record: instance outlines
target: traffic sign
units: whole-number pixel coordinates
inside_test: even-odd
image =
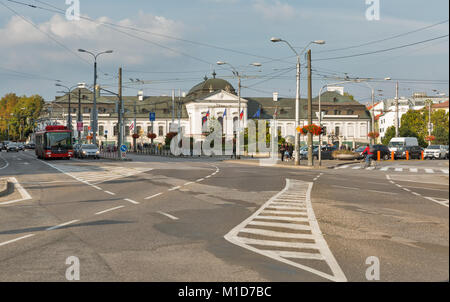
[[[82,131],[83,129],[83,122],[77,122],[77,131]]]
[[[155,121],[155,116],[156,118],[155,112],[150,112],[149,115],[149,120],[151,121]]]
[[[127,152],[127,146],[125,145],[121,145],[120,149],[122,153],[123,152]]]

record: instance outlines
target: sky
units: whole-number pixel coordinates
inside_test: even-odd
[[[103,54],[98,57],[98,84],[110,90],[117,91],[119,66],[123,68],[124,95],[136,95],[141,88],[145,95],[172,95],[172,90],[186,92],[215,71],[218,78],[224,78],[237,88],[237,78],[233,76],[231,65],[242,77],[242,97],[260,96],[271,97],[273,92],[278,92],[281,97],[295,97],[296,79],[295,69],[296,59],[295,54],[286,43],[272,43],[269,38],[278,37],[289,42],[299,54],[311,41],[324,40],[324,45],[312,44],[308,47],[312,53],[312,95],[316,96],[323,85],[342,81],[344,77],[373,79],[367,83],[345,83],[345,91],[354,95],[357,100],[363,103],[370,101],[370,86],[376,90],[376,100],[395,96],[395,82],[399,82],[399,96],[409,96],[414,92],[427,92],[429,96],[441,93],[448,95],[449,64],[448,41],[449,24],[448,20],[449,0],[419,0],[339,0],[167,0],[163,1],[143,0],[114,1],[110,0],[79,0],[81,20],[69,20],[65,12],[73,5],[71,0],[32,0],[0,1],[0,97],[11,92],[21,95],[39,94],[49,101],[54,99],[60,89],[54,85],[56,80],[69,87],[81,82],[93,85],[93,56],[76,51],[80,48],[96,53],[111,49],[113,54]],[[307,97],[307,73],[305,56],[301,55],[301,97]],[[379,20],[368,20],[365,13],[379,3]],[[231,64],[218,66],[216,61],[223,61]],[[32,4],[38,8],[33,8],[22,4]],[[257,62],[261,67],[251,66]],[[374,54],[364,53],[382,51]]]

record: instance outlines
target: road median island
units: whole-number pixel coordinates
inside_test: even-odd
[[[242,159],[240,160],[224,160],[223,163],[233,163],[247,165],[251,165],[267,167],[286,168],[290,169],[313,170],[328,169],[332,169],[344,165],[356,164],[359,161],[352,161],[338,162],[333,160],[327,161],[322,161],[322,166],[318,166],[317,163],[313,166],[307,166],[306,161],[302,164],[301,162],[299,166],[295,166],[293,162],[278,162],[274,164],[267,164],[262,161],[261,163],[259,159]]]
[[[5,179],[1,178],[0,181],[0,197],[3,196],[7,195],[9,191],[8,188],[9,190],[9,183],[7,179]]]

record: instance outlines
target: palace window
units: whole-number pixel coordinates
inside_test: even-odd
[[[158,129],[158,134],[159,136],[163,136],[164,134],[164,130],[163,132],[164,128],[163,126],[159,126]]]

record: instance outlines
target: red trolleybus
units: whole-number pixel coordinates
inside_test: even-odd
[[[56,125],[51,126],[46,126],[45,130],[37,132],[35,136],[35,140],[36,146],[35,153],[37,157],[42,159],[57,158],[61,158],[70,159],[73,155],[72,137],[72,133],[66,126]]]

